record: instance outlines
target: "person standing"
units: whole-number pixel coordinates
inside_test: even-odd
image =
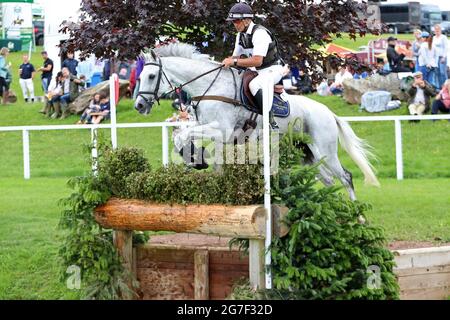
[[[144,67],[145,63],[144,58],[141,56],[137,59],[136,64],[136,71],[135,73],[136,83],[133,95],[133,100],[136,100],[138,95],[140,84],[140,75]]]
[[[422,41],[423,43],[422,36],[422,32],[420,29],[416,29],[414,32],[415,40],[412,45],[412,49],[413,55],[415,59],[415,72],[419,71],[419,62],[418,64],[419,51],[421,47]]]
[[[33,65],[29,61],[29,57],[26,53],[23,57],[23,64],[19,68],[20,84],[25,102],[29,102],[34,103],[35,98],[34,93],[34,87],[33,80],[35,73],[35,69]]]
[[[440,89],[437,80],[438,57],[437,52],[433,44],[433,37],[427,32],[423,32],[422,36],[425,40],[421,47],[419,51],[419,65],[421,73],[423,74],[423,78],[429,83],[439,90]]]
[[[53,67],[54,65],[52,60],[48,57],[48,53],[44,50],[41,54],[43,59],[44,59],[44,63],[43,67],[39,68],[38,71],[42,72],[41,78],[42,80],[42,87],[45,94],[49,93],[48,92],[48,87],[51,81],[53,72]]]
[[[77,76],[77,70],[78,62],[75,58],[74,60],[74,54],[73,52],[69,52],[67,53],[67,57],[63,62],[61,68],[62,69],[67,67],[71,75]]]
[[[434,35],[433,40],[433,46],[436,51],[438,57],[437,70],[437,85],[440,90],[447,79],[447,54],[449,46],[447,36],[443,35],[442,32],[441,26],[438,24],[434,26],[435,37]]]
[[[0,96],[2,96],[3,104],[4,105],[6,105],[8,100],[9,87],[7,81],[9,70],[9,66],[6,60],[6,59],[9,54],[9,49],[5,47],[3,47],[0,51]]]

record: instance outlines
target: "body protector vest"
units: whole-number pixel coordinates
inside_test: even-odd
[[[253,36],[256,30],[261,29],[265,30],[270,36],[272,40],[269,46],[268,51],[265,57],[264,57],[262,65],[256,69],[262,69],[278,64],[284,65],[284,61],[282,60],[278,46],[278,42],[276,38],[269,30],[264,27],[260,25],[255,24],[251,33],[251,34],[244,32],[240,33],[239,41],[239,45],[246,49],[251,49],[254,47],[253,42]]]

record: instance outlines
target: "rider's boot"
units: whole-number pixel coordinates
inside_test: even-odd
[[[254,99],[261,112],[262,115],[263,113],[263,90],[261,89],[257,91],[258,92],[254,95]],[[277,123],[276,122],[272,111],[270,111],[269,114],[269,119],[270,125],[273,130],[278,130],[279,128]]]

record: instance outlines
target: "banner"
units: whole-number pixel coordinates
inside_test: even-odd
[[[9,39],[16,39],[22,41],[22,47],[28,47],[33,38],[32,11],[32,5],[31,5],[33,1],[29,0],[30,1],[22,1],[18,3],[3,3],[2,6],[3,28],[3,37]]]

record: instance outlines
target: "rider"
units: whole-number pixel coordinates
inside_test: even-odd
[[[273,34],[263,26],[255,24],[252,20],[254,16],[252,8],[246,3],[241,2],[234,5],[229,12],[227,21],[232,21],[238,33],[236,39],[235,48],[232,57],[225,58],[222,63],[227,67],[237,67],[250,68],[257,72],[258,76],[251,81],[249,85],[250,90],[260,108],[264,110],[263,105],[267,106],[271,109],[274,91],[274,85],[281,81],[287,70],[283,61],[280,56],[277,40]],[[278,128],[271,111],[269,114],[271,126],[274,130]],[[249,58],[240,58],[244,53]]]

